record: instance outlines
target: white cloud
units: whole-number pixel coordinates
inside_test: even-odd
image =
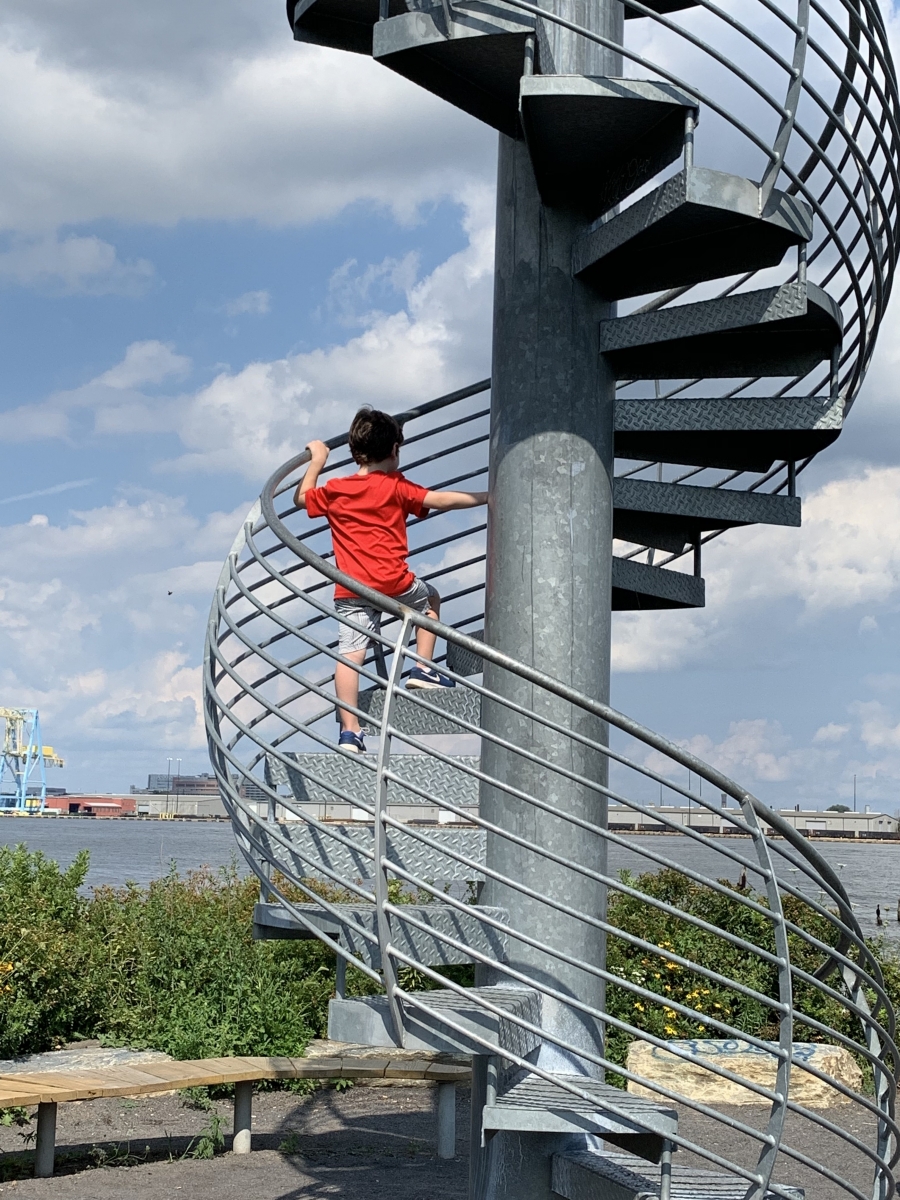
[[[850,729],[849,725],[838,724],[831,722],[816,730],[812,740],[816,743],[824,743],[829,744],[838,742],[845,738]]]
[[[228,316],[236,316],[248,314],[259,315],[265,315],[270,311],[271,303],[270,293],[264,290],[246,292],[226,304],[224,310]]]
[[[58,524],[38,513],[25,523],[0,528],[0,691],[20,703],[40,707],[47,737],[65,754],[72,747],[119,748],[131,754],[169,747],[201,749],[203,741],[199,659],[206,613],[221,561],[250,504],[200,520],[190,514],[182,500],[146,494],[81,512]]]
[[[201,32],[179,7],[167,6],[168,20],[124,5],[115,24],[131,47],[126,52],[101,28],[96,45],[87,45],[73,13],[95,7],[82,2],[63,15],[58,4],[28,17],[8,13],[0,30],[0,146],[6,182],[0,202],[0,228],[36,233],[99,219],[168,224],[187,219],[254,219],[275,224],[304,224],[334,214],[355,201],[374,201],[409,221],[420,205],[456,192],[467,181],[492,178],[495,134],[365,57],[294,44],[278,5],[268,14],[245,6],[234,26],[221,8]],[[73,31],[69,45],[52,26],[57,17]]]
[[[114,246],[94,236],[68,236],[61,240],[56,234],[37,239],[17,239],[5,250],[0,253],[0,283],[11,283],[54,293],[98,295],[116,294],[134,296],[144,293],[153,281],[155,272],[152,264],[144,258],[122,263]]]
[[[170,376],[183,377],[190,368],[191,362],[189,358],[175,353],[171,346],[155,340],[148,340],[130,344],[121,362],[98,377],[95,384],[115,389],[129,389],[151,384],[158,384]]]
[[[892,605],[900,596],[900,467],[859,468],[823,484],[803,500],[803,525],[801,530],[761,526],[731,531],[711,544],[705,553],[707,609],[686,613],[682,611],[616,614],[615,623],[614,667],[620,670],[674,669],[689,662],[712,661],[745,624],[781,602],[789,603],[783,621],[798,628],[855,606]],[[872,613],[866,613],[860,631],[871,630]]]
[[[152,340],[130,344],[121,362],[79,388],[58,393],[39,403],[0,413],[0,441],[17,442],[69,436],[76,412],[93,413],[93,432],[98,435],[176,432],[186,452],[164,466],[174,472],[232,471],[259,482],[313,436],[328,436],[345,426],[356,407],[364,403],[395,410],[471,382],[489,370],[491,313],[493,204],[489,188],[468,191],[464,222],[469,244],[420,281],[411,273],[409,261],[392,266],[395,287],[403,288],[403,307],[394,312],[373,312],[362,331],[344,343],[267,362],[252,362],[236,372],[225,370],[195,392],[183,395],[144,395],[141,389],[185,377],[192,361],[167,344]]]
[[[900,749],[900,723],[896,723],[886,707],[878,701],[858,701],[851,705],[851,710],[859,719],[861,740],[869,750],[891,750]]]

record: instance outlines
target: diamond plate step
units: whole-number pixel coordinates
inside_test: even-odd
[[[390,915],[392,945],[429,967],[473,962],[472,955],[447,944],[437,934],[444,934],[464,943],[469,948],[503,963],[507,957],[507,938],[505,933],[486,924],[474,914],[463,913],[446,904],[403,906],[404,916]],[[289,939],[294,940],[312,940],[321,932],[338,939],[355,955],[374,969],[381,970],[382,962],[379,947],[359,932],[360,927],[377,936],[375,909],[373,905],[356,904],[336,905],[341,917],[314,904],[299,904],[295,906],[313,928],[303,924],[285,907],[276,903],[258,903],[253,910],[254,936],[257,940]],[[504,923],[509,919],[505,910],[487,907],[482,910],[486,915]],[[407,915],[432,927],[436,932],[432,936],[404,920]]]
[[[288,753],[284,756],[296,763],[296,767],[288,766],[269,755],[267,759],[267,777],[274,786],[288,784],[295,799],[301,803],[347,803],[326,786],[329,782],[346,794],[374,806],[375,800],[375,754],[351,755],[339,753]],[[478,803],[478,780],[467,773],[427,755],[411,754],[394,754],[391,760],[391,770],[404,779],[435,797],[463,807],[476,807]],[[428,801],[390,780],[388,787],[388,805],[427,805]],[[478,768],[478,756],[457,756],[455,761],[466,767]]]
[[[763,211],[759,185],[741,177],[699,167],[685,169],[578,240],[573,249],[573,272],[605,298],[616,299],[692,284],[777,265],[790,247],[809,241],[813,231],[812,213],[806,203],[775,190]]]
[[[843,419],[843,400],[833,397],[747,397],[731,398],[617,399],[615,409],[615,454],[622,458],[760,472],[767,471],[775,461],[795,461],[819,452],[839,437]]]
[[[553,1157],[551,1181],[552,1191],[564,1200],[657,1200],[660,1193],[660,1170],[630,1155],[605,1153],[588,1150],[574,1150]],[[673,1163],[671,1177],[671,1195],[674,1200],[742,1200],[748,1190],[748,1182],[737,1177]],[[780,1186],[792,1200],[804,1200],[804,1189]],[[777,1200],[774,1193],[766,1192],[766,1200]]]
[[[613,556],[612,564],[612,611],[631,611],[669,609],[698,608],[705,606],[705,581],[700,577],[678,571],[656,567]]]
[[[646,7],[659,14],[667,14],[696,6],[696,0],[642,0]],[[625,20],[641,18],[645,15],[625,6],[624,15]]]
[[[290,842],[292,850],[267,835],[265,825],[258,826],[257,835],[266,842],[272,861],[299,877],[306,876],[332,881],[327,869],[340,879],[369,879],[373,878],[374,829],[373,825],[351,825],[329,824],[319,829],[300,820],[278,824],[278,837]],[[485,832],[475,827],[430,826],[417,829],[418,836],[403,829],[389,829],[387,835],[387,858],[417,877],[442,884],[456,882],[476,882],[484,878],[480,869],[459,862],[451,855],[458,854],[476,864],[485,862]]]
[[[379,17],[379,0],[287,0],[287,17],[296,41],[367,55],[372,54],[372,30]],[[406,4],[401,0],[390,0],[390,15],[406,12]]]
[[[515,1074],[483,1111],[483,1130],[488,1131],[511,1130],[527,1132],[594,1134],[621,1145],[625,1143],[632,1152],[654,1162],[659,1161],[667,1139],[677,1132],[679,1114],[671,1104],[639,1098],[605,1083],[579,1075],[560,1075],[560,1079],[575,1085],[592,1096],[590,1101],[577,1097],[560,1086],[545,1079],[522,1071]]]
[[[398,694],[395,699],[392,721],[395,728],[409,734],[464,734],[468,732],[451,718],[455,717],[479,727],[481,714],[480,696],[466,688],[431,689]],[[380,717],[383,711],[384,689],[378,687],[360,691],[359,708],[373,716]],[[431,712],[430,708],[437,708],[440,712]],[[373,732],[375,726],[368,726]]]
[[[539,1027],[541,1010],[540,993],[528,989],[493,986],[469,989],[465,996],[447,989],[418,993],[417,998],[427,1005],[428,1012],[424,1012],[408,1004],[404,1005],[405,1047],[413,1049],[425,1049],[461,1053],[488,1053],[482,1039],[492,1047],[508,1050],[523,1057],[539,1046],[539,1037],[509,1020],[495,1015],[478,1005],[478,997],[483,998],[508,1014]],[[391,1021],[386,995],[333,1000],[329,1004],[328,1038],[376,1046],[393,1046],[398,1044],[393,1038]],[[470,1038],[449,1028],[441,1019],[443,1015],[475,1036]]]
[[[600,347],[618,379],[686,379],[702,377],[786,376],[803,375],[828,358],[841,342],[841,311],[826,292],[812,284],[794,282],[775,287],[600,321]]]
[[[519,82],[523,73],[526,38],[534,32],[534,19],[499,0],[454,0],[449,19],[444,4],[423,2],[414,9],[373,25],[372,54],[377,60],[404,77],[509,136],[519,138]]]
[[[287,0],[287,17],[296,41],[369,55],[373,52],[373,31],[379,19],[379,0]],[[454,23],[475,25],[480,10],[480,33],[492,33],[500,39],[509,34],[503,24],[524,25],[528,19],[526,15],[500,3],[474,2],[470,0],[457,0],[453,7]],[[512,89],[517,91],[524,55],[521,40],[505,47],[501,42],[491,47],[495,76],[509,76],[514,69],[517,73]],[[658,13],[668,13],[695,6],[695,0],[643,0],[647,7]],[[496,79],[491,79],[490,61],[481,64],[473,63],[472,85],[490,90]],[[401,0],[389,0],[390,18],[406,14],[409,6]],[[644,16],[626,7],[624,14],[626,20]],[[489,54],[482,50],[482,58],[489,61]]]
[[[685,111],[697,107],[695,98],[669,84],[624,79],[560,75],[532,75],[521,78],[520,103],[521,120],[542,200],[549,206],[571,207],[591,219],[610,209],[683,154]]]
[[[614,510],[613,529],[615,538],[680,554],[687,544],[695,543],[703,532],[756,523],[798,527],[801,523],[801,503],[798,497],[616,477],[614,481]]]

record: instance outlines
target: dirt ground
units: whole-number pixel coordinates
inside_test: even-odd
[[[3,1200],[178,1200],[294,1200],[327,1197],[366,1200],[466,1200],[469,1110],[467,1089],[459,1088],[457,1113],[458,1157],[451,1161],[437,1160],[434,1150],[436,1088],[422,1087],[358,1087],[339,1092],[327,1089],[303,1098],[286,1092],[264,1092],[254,1097],[253,1152],[249,1155],[219,1154],[209,1161],[184,1157],[209,1123],[209,1113],[185,1106],[179,1095],[60,1104],[57,1128],[57,1175],[52,1179],[23,1178],[0,1183]],[[18,1130],[4,1128],[0,1130],[0,1170],[24,1146]],[[213,1104],[223,1119],[227,1151],[231,1147],[232,1109],[228,1100]]]
[[[304,1097],[285,1092],[263,1092],[254,1098],[253,1153],[241,1157],[230,1154],[232,1113],[230,1101],[215,1102],[214,1109],[222,1117],[226,1151],[207,1161],[189,1157],[210,1121],[209,1112],[190,1107],[179,1094],[59,1105],[56,1178],[45,1180],[30,1179],[31,1153],[23,1153],[22,1131],[0,1127],[0,1198],[6,1200],[258,1200],[466,1200],[468,1169],[469,1098],[467,1088],[457,1088],[457,1155],[453,1161],[437,1160],[434,1150],[436,1088],[427,1086],[355,1087],[345,1091],[323,1090]],[[866,1160],[826,1131],[792,1117],[785,1139],[803,1152],[849,1177],[865,1195],[871,1193],[871,1170]],[[752,1167],[757,1145],[730,1128],[682,1111],[679,1128],[684,1136]],[[808,1200],[850,1200],[847,1192],[796,1162],[781,1162],[775,1176],[782,1182],[805,1188]],[[871,1121],[854,1106],[823,1114],[870,1145],[872,1137]],[[766,1122],[759,1109],[728,1109],[733,1119],[758,1127]],[[695,1159],[694,1165],[710,1168],[710,1164]]]

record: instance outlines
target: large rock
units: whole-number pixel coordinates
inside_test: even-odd
[[[776,1056],[740,1039],[718,1040],[675,1040],[666,1044],[690,1056],[686,1059],[642,1040],[634,1041],[629,1049],[627,1064],[628,1070],[692,1099],[712,1105],[744,1105],[768,1103],[763,1097],[710,1071],[703,1062],[714,1063],[753,1083],[774,1089],[777,1060]],[[807,1062],[856,1093],[862,1089],[862,1072],[846,1048],[826,1044],[794,1043],[789,1099],[810,1108],[825,1108],[851,1101],[826,1082],[804,1070],[801,1064]],[[660,1094],[629,1080],[627,1091],[656,1100]]]

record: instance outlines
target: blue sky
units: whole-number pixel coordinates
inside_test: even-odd
[[[367,60],[292,43],[279,1],[222,0],[215,10],[163,0],[151,6],[100,0],[6,0],[0,22],[0,357],[0,705],[39,705],[46,737],[68,760],[54,780],[71,789],[123,790],[180,756],[185,771],[207,769],[198,695],[203,626],[218,566],[267,473],[313,436],[330,436],[363,401],[398,408],[488,374],[495,139],[489,131]],[[703,612],[623,615],[616,620],[614,703],[696,750],[774,803],[824,805],[849,797],[856,773],[860,802],[898,809],[900,769],[900,421],[897,410],[896,305],[868,381],[842,439],[803,477],[804,529],[736,531],[710,545],[705,557],[708,606]]]

